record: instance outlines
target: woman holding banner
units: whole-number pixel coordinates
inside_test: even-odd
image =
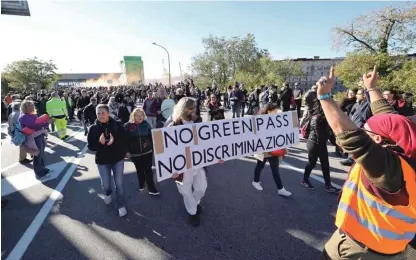
[[[200,202],[205,193],[207,187],[206,170],[204,167],[199,169],[194,169],[186,171],[182,173],[175,173],[171,176],[176,182],[178,190],[183,196],[185,207],[189,215],[191,224],[197,227],[200,223],[200,219],[199,217],[202,212]],[[178,102],[174,108],[172,116],[172,122],[167,126],[169,127],[186,124],[193,124],[195,119],[196,109],[197,104],[195,99],[188,97],[183,97]],[[219,163],[223,163],[223,161],[219,161]]]
[[[257,164],[254,171],[254,180],[252,183],[253,187],[260,191],[264,190],[260,183],[260,175],[265,165],[266,161],[269,161],[270,166],[274,180],[276,184],[278,190],[278,194],[285,197],[288,197],[292,195],[292,193],[286,190],[283,185],[280,175],[279,170],[279,160],[285,155],[280,152],[283,150],[277,150],[277,151],[262,153],[264,154],[255,154],[254,156],[257,160]],[[260,114],[275,114],[279,112],[277,106],[272,103],[268,103],[265,108],[260,111]]]

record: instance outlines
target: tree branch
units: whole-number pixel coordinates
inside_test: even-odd
[[[353,32],[348,31],[344,29],[339,28],[338,31],[341,33],[343,33],[351,37],[353,41],[355,41],[363,45],[372,52],[374,53],[378,53],[377,52],[374,48],[364,41],[355,36]]]

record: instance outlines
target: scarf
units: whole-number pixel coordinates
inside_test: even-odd
[[[373,132],[383,137],[392,141],[402,148],[406,156],[415,161],[416,161],[416,124],[406,117],[396,114],[378,114],[370,118],[367,123]]]

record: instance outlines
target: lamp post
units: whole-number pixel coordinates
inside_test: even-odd
[[[169,81],[169,87],[171,87],[171,77],[170,62],[170,57],[169,53],[166,48],[154,42],[152,44],[160,47],[166,51],[168,58],[168,65]]]

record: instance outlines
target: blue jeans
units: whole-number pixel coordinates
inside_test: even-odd
[[[125,207],[124,196],[123,182],[124,164],[124,160],[120,160],[120,161],[114,164],[98,164],[98,170],[100,175],[101,183],[104,192],[106,196],[112,195],[112,183],[111,172],[113,172],[113,176],[116,188],[116,196],[118,208]]]
[[[35,174],[39,177],[42,177],[46,175],[47,174],[44,160],[45,152],[45,146],[46,146],[44,134],[38,135],[40,136],[35,137],[35,143],[39,150],[39,154],[38,156],[34,156],[33,165]]]
[[[237,117],[238,119],[240,116],[241,104],[239,103],[240,104],[231,106],[233,116],[231,117],[233,118]]]
[[[254,182],[259,182],[260,178],[260,174],[265,165],[267,159],[269,162],[273,178],[277,187],[279,190],[283,188],[283,186],[280,175],[279,170],[279,161],[278,157],[268,157],[263,160],[264,161],[257,160],[257,164],[255,168],[254,175]]]

